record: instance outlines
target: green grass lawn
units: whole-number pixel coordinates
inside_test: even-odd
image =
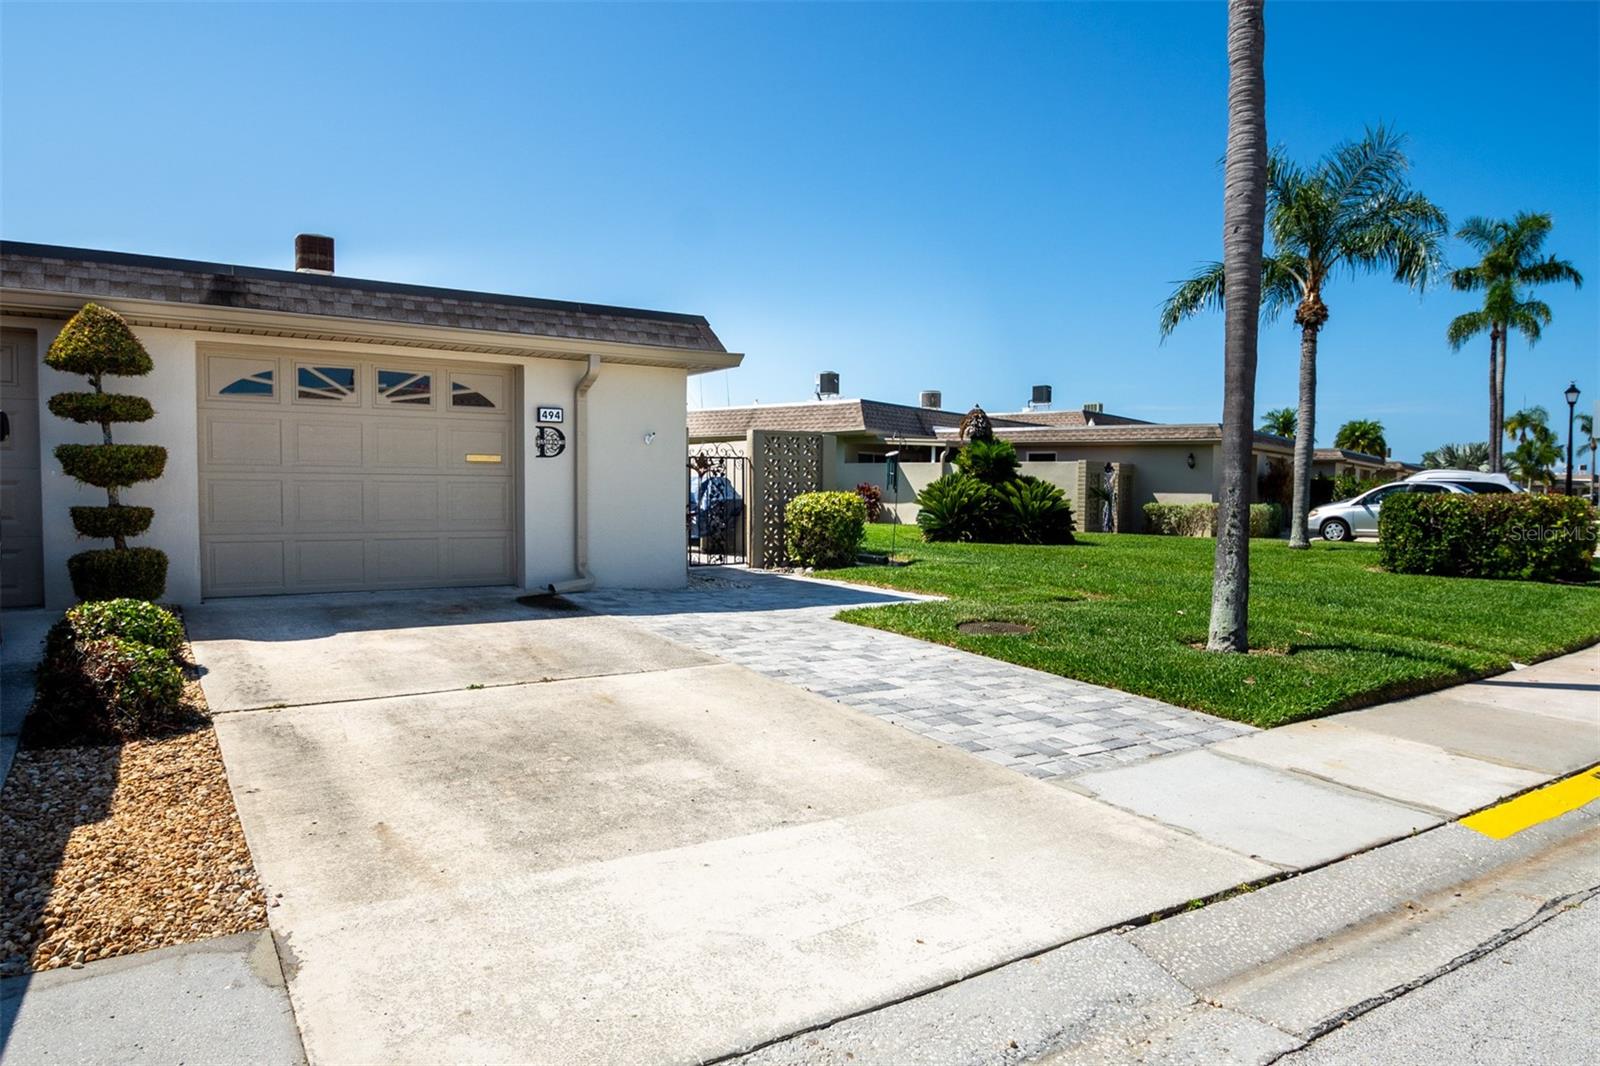
[[[1375,544],[1316,544],[1307,552],[1290,552],[1282,540],[1253,540],[1250,621],[1251,655],[1234,656],[1205,653],[1214,542],[1208,539],[1122,535],[1081,535],[1079,544],[1061,547],[923,543],[915,526],[896,531],[901,567],[860,566],[819,576],[950,597],[945,601],[846,610],[841,618],[1266,727],[1439,687],[1600,642],[1600,583],[1579,586],[1398,575],[1380,571]],[[963,621],[990,619],[1035,626],[1028,635],[965,635],[955,629]],[[869,526],[867,550],[887,551],[890,527]]]

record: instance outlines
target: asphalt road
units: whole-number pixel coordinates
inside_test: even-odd
[[[1600,897],[1558,914],[1519,939],[1355,1020],[1280,1061],[1285,1066],[1428,1066],[1447,1063],[1451,1066],[1549,1066],[1600,1062],[1600,1030],[1594,1015],[1600,994]]]

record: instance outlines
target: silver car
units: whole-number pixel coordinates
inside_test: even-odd
[[[1333,502],[1312,509],[1307,517],[1309,530],[1329,541],[1347,541],[1357,536],[1377,536],[1381,502],[1391,494],[1407,492],[1473,494],[1471,490],[1457,483],[1437,481],[1400,481],[1378,486],[1350,500]]]

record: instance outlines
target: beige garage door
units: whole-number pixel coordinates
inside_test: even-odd
[[[512,370],[501,366],[401,360],[368,361],[312,354],[279,355],[217,350],[203,352],[200,361],[201,533],[204,593],[211,596],[512,583],[513,560],[515,441]]]

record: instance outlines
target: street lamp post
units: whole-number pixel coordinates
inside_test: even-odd
[[[1564,397],[1569,407],[1569,420],[1564,491],[1567,496],[1571,496],[1573,489],[1573,438],[1575,414],[1575,407],[1581,392],[1573,381],[1564,392]]]

